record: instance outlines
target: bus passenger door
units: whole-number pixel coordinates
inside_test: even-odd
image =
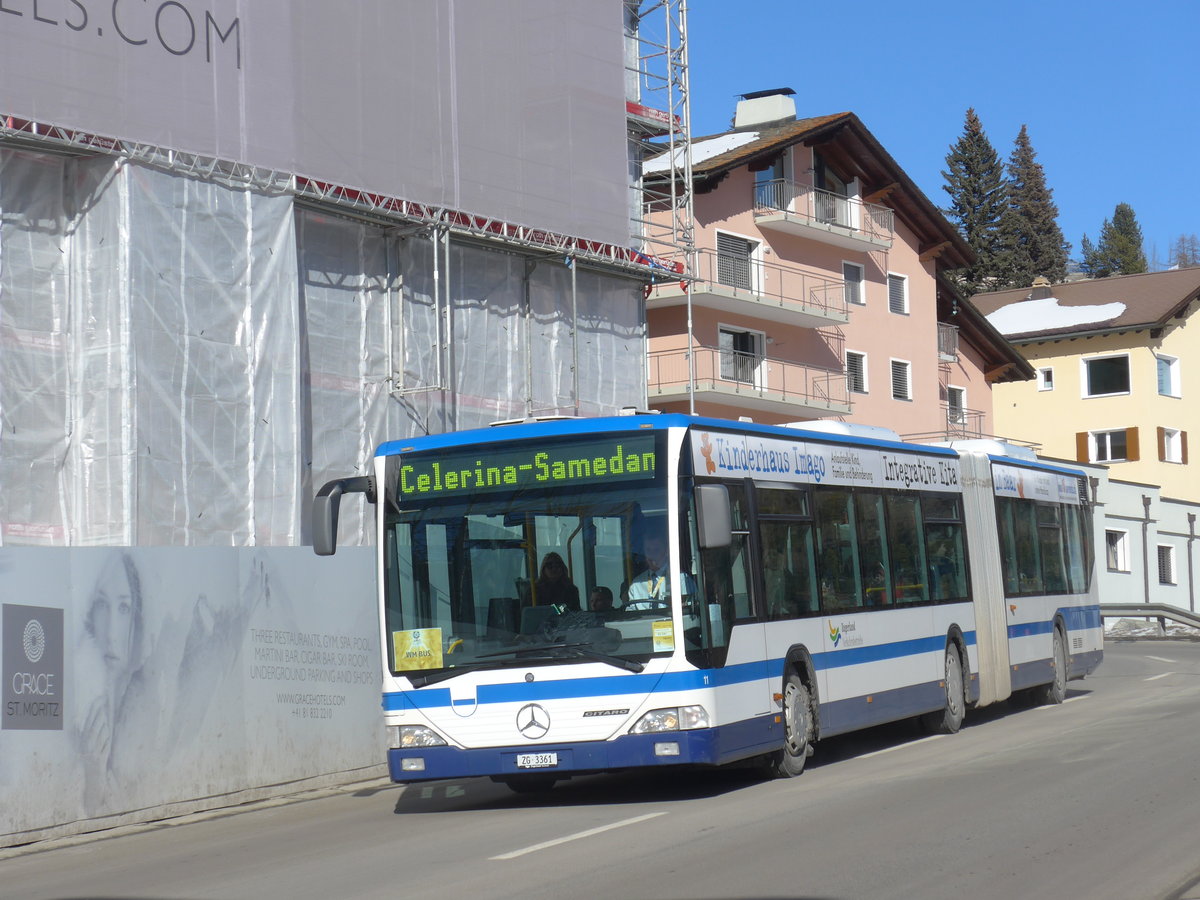
[[[714,659],[724,658],[725,668],[737,667],[738,677],[723,679],[719,703],[723,711],[718,713],[722,724],[772,712],[773,679],[779,675],[775,672],[763,674],[762,663],[766,658],[765,626],[755,611],[752,585],[756,568],[752,563],[752,552],[743,487],[729,485],[733,534],[729,547],[702,550],[702,588],[707,608]]]

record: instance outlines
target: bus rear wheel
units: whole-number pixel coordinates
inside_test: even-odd
[[[1066,695],[1067,675],[1068,663],[1066,653],[1066,645],[1062,630],[1055,626],[1053,638],[1053,656],[1054,674],[1053,679],[1050,683],[1034,689],[1034,701],[1049,705],[1056,705],[1064,702]]]
[[[795,777],[801,774],[812,751],[813,723],[810,692],[797,673],[791,671],[785,678],[783,690],[784,748],[775,755],[772,768],[775,776],[787,778]]]
[[[946,650],[944,675],[945,697],[943,709],[922,716],[922,723],[930,733],[951,734],[959,732],[965,717],[965,684],[959,651],[956,643],[949,643]]]

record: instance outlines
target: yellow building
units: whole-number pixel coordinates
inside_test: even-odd
[[[1189,463],[1188,436],[1200,428],[1200,323],[1189,324],[1200,293],[1200,267],[1165,272],[1080,281],[1052,286],[1044,282],[1029,288],[979,294],[972,301],[1024,355],[1037,371],[1036,381],[995,384],[994,411],[997,434],[1039,445],[1041,455],[1105,464],[1120,480],[1159,485],[1164,496],[1190,500],[1200,499],[1200,486]]]

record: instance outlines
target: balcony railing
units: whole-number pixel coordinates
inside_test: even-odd
[[[984,411],[968,409],[944,403],[943,408],[945,412],[946,430],[947,439],[981,438],[985,436],[983,428],[985,417]]]
[[[827,229],[837,229],[852,237],[883,246],[890,246],[893,239],[894,227],[894,211],[887,207],[843,196],[829,191],[783,179],[773,179],[756,183],[754,191],[755,217],[772,216],[782,213],[800,222]]]
[[[814,324],[843,323],[849,321],[849,309],[843,281],[793,267],[749,258],[745,255],[726,253],[709,249],[700,249],[696,254],[695,281],[691,289],[694,296],[706,293],[716,293],[750,301],[762,306],[813,318]],[[679,293],[676,284],[668,282],[659,289],[658,297]]]
[[[940,360],[951,362],[958,361],[959,330],[957,326],[944,323],[938,323],[938,352]]]
[[[845,373],[761,356],[755,354],[704,346],[694,347],[694,372],[686,349],[655,351],[650,352],[648,386],[651,397],[686,398],[693,388],[696,395],[707,393],[723,396],[710,398],[717,402],[754,401],[753,405],[762,408],[764,404],[820,414],[850,412],[850,400]]]

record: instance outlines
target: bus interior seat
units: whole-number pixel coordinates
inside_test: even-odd
[[[488,638],[504,639],[512,636],[517,630],[520,620],[520,599],[513,597],[493,597],[488,600],[487,632]]]

